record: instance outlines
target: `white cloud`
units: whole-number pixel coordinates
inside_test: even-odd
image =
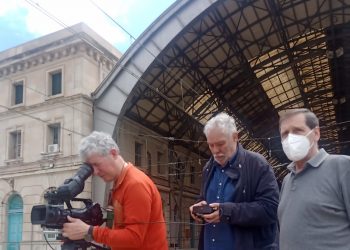
[[[20,0],[15,0],[11,1],[5,0],[0,0],[0,16],[3,16],[11,12],[15,11],[19,8],[21,8],[25,6],[24,2]]]
[[[123,31],[95,6],[90,1],[84,0],[25,0],[0,0],[0,16],[5,15],[19,8],[25,8],[27,13],[25,17],[27,29],[29,32],[40,36],[48,34],[64,28],[64,27],[52,19],[56,18],[65,24],[65,25],[70,26],[80,22],[84,22],[113,45],[130,43],[130,37]],[[131,9],[136,3],[132,0],[124,1],[126,0],[95,0],[94,2],[97,4],[115,20],[120,24],[127,24],[130,20],[129,14]],[[36,8],[31,5],[30,3],[41,7],[43,10],[48,12],[46,15]],[[51,18],[47,16],[53,16]]]
[[[174,2],[174,0],[75,0],[0,0],[0,30],[2,26],[11,27],[11,34],[21,33],[21,42],[26,41],[25,38],[32,39],[48,34],[80,22],[84,22],[97,33],[113,45],[122,52],[128,48],[134,40],[116,24],[96,7],[93,2],[97,4],[112,18],[134,37],[138,37],[147,27],[161,12],[167,5]],[[54,20],[55,18],[64,24],[63,25]],[[43,12],[47,11],[46,16]],[[15,39],[12,43],[16,44]]]

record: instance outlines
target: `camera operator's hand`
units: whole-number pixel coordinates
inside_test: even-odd
[[[67,218],[69,222],[68,223],[64,223],[62,231],[62,236],[70,239],[71,240],[79,240],[84,238],[88,231],[90,226],[79,219],[73,218],[69,216],[67,216]]]

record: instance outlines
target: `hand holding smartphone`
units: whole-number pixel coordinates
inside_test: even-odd
[[[207,204],[204,205],[196,206],[193,207],[192,213],[196,215],[210,214],[214,212],[217,209],[215,209],[212,207],[211,207]]]

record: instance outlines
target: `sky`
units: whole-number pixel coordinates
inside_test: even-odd
[[[80,22],[84,22],[97,33],[117,48],[123,54],[134,41],[132,37],[136,38],[176,0],[0,0],[0,52],[45,35],[75,24]],[[100,9],[107,13],[111,18],[126,30],[129,34],[124,31],[105,14]]]

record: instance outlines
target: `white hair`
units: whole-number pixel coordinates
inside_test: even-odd
[[[218,128],[222,130],[225,133],[229,135],[230,135],[235,132],[237,132],[237,129],[234,118],[223,112],[222,112],[211,118],[206,124],[203,131],[206,136],[208,136],[208,132],[214,128]]]
[[[96,153],[100,155],[104,156],[108,155],[111,149],[116,149],[119,154],[119,148],[115,141],[113,139],[109,134],[103,132],[93,131],[91,134],[81,140],[79,147],[79,151],[81,158],[85,161],[91,154]]]

